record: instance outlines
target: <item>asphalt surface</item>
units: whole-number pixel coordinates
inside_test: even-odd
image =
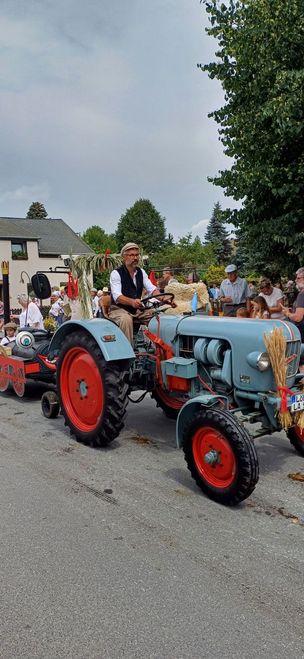
[[[38,392],[32,388],[27,398],[19,399],[12,393],[0,394],[0,567],[1,571],[0,612],[0,657],[6,659],[65,658],[81,659],[128,658],[162,659],[243,658],[296,658],[304,656],[303,594],[304,483],[291,480],[287,474],[304,471],[304,460],[296,454],[283,433],[257,441],[261,474],[256,490],[247,502],[234,509],[222,507],[204,497],[187,471],[182,452],[175,449],[175,423],[166,419],[151,400],[130,406],[125,430],[111,446],[100,451],[77,444],[64,426],[62,417],[49,421],[41,415]]]

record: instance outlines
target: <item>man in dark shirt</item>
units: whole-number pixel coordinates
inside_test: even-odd
[[[287,307],[282,306],[282,310],[285,315],[287,319],[294,323],[298,328],[301,334],[302,343],[304,343],[304,267],[302,267],[297,270],[296,275],[296,287],[299,292],[293,304],[292,311]],[[299,371],[304,374],[304,365],[301,358]]]
[[[291,311],[288,307],[281,305],[283,313],[284,313],[286,318],[296,324],[301,334],[303,344],[304,342],[304,267],[302,267],[297,270],[296,275],[296,285],[298,292],[298,294],[294,302]]]

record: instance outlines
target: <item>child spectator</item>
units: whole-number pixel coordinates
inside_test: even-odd
[[[249,318],[250,316],[248,311],[245,307],[241,307],[236,310],[236,317],[239,318]]]
[[[251,318],[260,319],[269,319],[270,317],[270,313],[269,308],[265,299],[265,298],[260,295],[259,295],[252,299],[252,311]]]
[[[3,327],[3,329],[5,333],[5,335],[0,342],[1,347],[2,346],[7,346],[11,343],[15,341],[16,337],[17,324],[13,322],[7,322]]]

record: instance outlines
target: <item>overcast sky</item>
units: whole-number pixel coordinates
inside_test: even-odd
[[[1,144],[0,215],[24,217],[31,202],[41,200],[51,217],[61,217],[77,232],[97,223],[107,231],[114,231],[121,214],[139,198],[148,198],[166,220],[166,229],[177,237],[191,230],[202,237],[215,202],[227,203],[221,190],[206,182],[208,177],[227,165],[218,137],[216,124],[207,117],[208,112],[221,106],[223,97],[219,85],[197,69],[196,63],[213,61],[216,42],[204,33],[207,22],[205,10],[198,0],[7,0],[2,0],[0,6],[1,28],[0,68],[1,84],[0,120]]]

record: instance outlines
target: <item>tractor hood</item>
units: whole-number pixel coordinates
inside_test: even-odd
[[[202,343],[202,359],[197,359],[208,366],[208,356],[212,355],[210,365],[215,364],[221,365],[220,352],[231,351],[231,375],[233,386],[250,391],[264,391],[274,388],[273,372],[271,368],[264,372],[260,372],[254,364],[255,356],[266,351],[264,335],[270,333],[274,327],[282,328],[287,344],[286,354],[290,363],[287,374],[287,384],[291,387],[299,363],[301,347],[301,339],[299,331],[296,326],[289,322],[278,320],[260,320],[219,317],[211,317],[199,315],[175,316],[168,316],[164,314],[160,318],[159,334],[162,339],[172,347],[175,355],[193,357],[195,344],[200,339],[206,339],[206,343],[210,343],[210,349],[204,352]],[[149,330],[158,335],[158,321],[154,317],[149,324]],[[212,354],[212,347],[217,351],[217,355]]]

